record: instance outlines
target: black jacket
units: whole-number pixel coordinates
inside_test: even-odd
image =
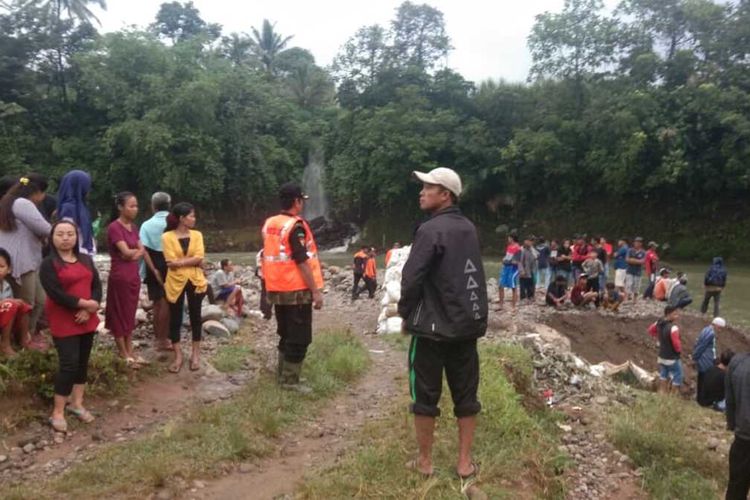
[[[486,282],[476,228],[456,207],[450,207],[435,214],[417,229],[409,257],[402,271],[401,296],[398,306],[399,315],[406,320],[406,329],[413,335],[439,340],[468,340],[484,336],[487,327],[488,305]]]
[[[746,440],[750,440],[750,354],[744,353],[734,356],[727,369],[725,380],[726,412],[727,425],[729,430],[734,431],[736,436]]]

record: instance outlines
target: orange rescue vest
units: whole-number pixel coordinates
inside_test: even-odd
[[[363,274],[369,278],[375,278],[377,273],[376,268],[376,263],[374,258],[370,257],[367,261],[365,268],[365,273]]]
[[[300,217],[284,214],[280,214],[267,219],[262,229],[262,233],[264,244],[262,270],[266,285],[266,289],[270,292],[291,292],[303,290],[307,290],[308,288],[291,254],[290,236],[296,224],[301,223],[305,231],[304,245],[307,251],[308,258],[307,263],[311,270],[316,288],[321,290],[324,285],[320,262],[318,256],[318,250],[311,229],[305,220]]]

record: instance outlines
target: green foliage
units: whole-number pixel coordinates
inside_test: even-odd
[[[17,356],[0,365],[0,394],[11,388],[21,391],[34,393],[45,400],[51,400],[54,395],[54,378],[58,368],[58,359],[55,349],[49,349],[46,353],[33,350],[20,350]],[[115,352],[109,349],[103,349],[95,347],[89,361],[87,392],[91,395],[110,396],[123,393],[129,387],[128,372],[124,363]]]
[[[633,408],[625,409],[611,416],[609,433],[613,443],[643,469],[646,486],[655,499],[691,499],[714,498],[722,491],[726,481],[726,462],[719,454],[706,452],[706,444],[694,436],[701,436],[702,427],[707,417],[721,421],[721,416],[712,414],[688,401],[644,393]]]
[[[228,373],[236,372],[242,368],[252,351],[250,347],[243,345],[231,344],[219,346],[215,355],[212,359],[212,364],[218,371]]]

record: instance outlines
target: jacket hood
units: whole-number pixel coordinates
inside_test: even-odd
[[[714,257],[713,260],[713,265],[716,266],[723,266],[723,258],[721,257]]]

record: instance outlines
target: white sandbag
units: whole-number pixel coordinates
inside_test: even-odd
[[[402,325],[403,321],[400,317],[390,317],[386,322],[387,326],[386,327],[386,333],[391,334],[401,333],[402,329]]]
[[[383,314],[388,318],[394,317],[398,316],[398,308],[397,304],[389,304],[389,305],[385,307],[381,314]]]
[[[389,303],[398,303],[401,297],[401,286],[400,282],[390,282],[386,284],[386,293],[389,299]]]

